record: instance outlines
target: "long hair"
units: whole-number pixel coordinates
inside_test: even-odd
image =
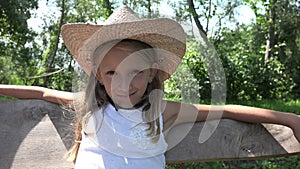
[[[80,144],[82,137],[81,132],[85,127],[87,123],[89,118],[98,110],[108,105],[111,101],[111,99],[108,95],[103,85],[97,79],[93,73],[91,73],[86,87],[83,101],[81,103],[80,108],[75,120],[75,141],[73,146],[68,154],[68,161],[73,161],[75,163],[78,152]],[[151,137],[153,142],[157,142],[161,133],[160,115],[161,111],[161,101],[163,96],[162,91],[163,87],[163,83],[162,78],[158,75],[161,73],[157,73],[153,80],[148,84],[145,92],[141,100],[143,106],[143,121],[149,125],[148,131],[150,131],[148,136]],[[155,53],[151,46],[143,42],[135,40],[129,39],[122,40],[118,40],[114,41],[101,45],[96,49],[94,53],[94,57],[95,63],[100,63],[98,59],[101,55],[103,58],[105,54],[114,46],[121,43],[131,47],[134,51],[133,52],[141,50],[146,52],[142,54],[144,55],[146,60],[153,63],[157,62],[157,58]],[[135,105],[135,109],[136,107],[141,105]],[[160,70],[157,71],[160,72]]]

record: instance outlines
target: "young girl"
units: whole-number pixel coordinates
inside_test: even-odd
[[[175,125],[186,122],[205,121],[209,113],[215,114],[217,119],[219,110],[207,105],[194,105],[162,100],[163,83],[175,70],[184,54],[185,48],[184,32],[179,24],[169,19],[140,20],[127,6],[122,6],[113,13],[104,25],[68,24],[62,28],[62,36],[67,47],[89,77],[78,112],[75,143],[69,155],[69,159],[75,162],[75,168],[101,168],[109,169],[120,168],[124,169],[143,168],[165,168],[165,159],[164,154],[168,147],[165,138],[166,131]],[[292,128],[297,139],[300,140],[300,117],[294,114],[286,113],[251,107],[232,105],[225,105],[222,117],[246,122],[259,123],[271,123],[284,125]],[[61,104],[72,104],[75,99],[73,94],[39,87],[32,87],[0,85],[0,94],[20,98],[38,98]],[[215,117],[210,115],[210,120]]]

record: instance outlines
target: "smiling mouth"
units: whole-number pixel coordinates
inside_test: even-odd
[[[129,94],[116,94],[117,97],[122,98],[126,98],[131,96],[135,94],[137,92],[134,92],[128,95]]]

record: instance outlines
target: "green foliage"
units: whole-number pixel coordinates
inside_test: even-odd
[[[270,58],[270,60],[264,61],[264,48],[262,47],[258,48],[257,41],[253,40],[256,35],[251,26],[242,26],[235,30],[223,30],[221,39],[214,41],[220,56],[223,61],[223,65],[226,73],[228,96],[229,100],[251,100],[288,98],[290,96],[294,83],[290,75],[287,74],[285,65],[280,62],[277,57]]]
[[[177,70],[173,76],[165,82],[165,94],[166,98],[179,101],[183,101],[182,95],[186,95],[183,92],[187,90],[194,91],[190,94],[195,96],[194,98],[206,99],[210,99],[211,88],[209,76],[205,68],[201,58],[201,46],[199,42],[190,40],[187,45],[187,50],[182,62],[182,63]]]
[[[193,35],[189,35],[188,48],[182,65],[178,68],[178,73],[165,83],[166,99],[184,100],[183,95],[194,95],[202,100],[207,101],[212,98],[212,91],[223,86],[227,84],[227,99],[232,100],[258,100],[266,98],[271,99],[283,99],[289,96],[299,97],[300,89],[300,66],[299,49],[300,45],[299,22],[299,9],[295,0],[291,1],[281,0],[275,5],[278,10],[276,26],[276,45],[271,49],[274,57],[264,62],[265,44],[269,21],[267,11],[272,5],[265,0],[243,0],[244,4],[249,5],[256,15],[256,22],[248,26],[237,24],[234,29],[223,28],[226,22],[234,22],[235,8],[243,1],[224,1],[194,0],[197,15],[205,29],[208,30],[212,20],[217,20],[213,33],[205,32],[211,36],[210,40],[216,49],[217,53],[212,49],[192,39]],[[37,8],[37,0],[23,1],[0,1],[0,24],[1,28],[0,49],[0,83],[13,84],[39,85],[62,90],[71,90],[73,70],[75,61],[60,39],[56,52],[56,44],[60,27],[59,21],[63,17],[63,23],[85,22],[98,23],[105,20],[113,9],[123,3],[129,5],[138,12],[146,16],[154,16],[159,15],[158,8],[161,1],[153,0],[142,1],[136,0],[120,0],[110,4],[103,0],[59,0],[47,1],[48,4],[52,3],[59,10],[57,15],[50,13],[41,17],[45,20],[40,32],[34,32],[28,28],[26,20],[31,17],[30,10]],[[169,5],[173,7],[178,20],[186,23],[191,21],[191,14],[186,1],[175,1],[169,0]],[[218,79],[213,75],[222,74],[222,69],[215,69],[221,66],[225,69],[226,84],[224,79]],[[222,65],[215,65],[216,60],[211,60],[212,56],[216,56],[221,59]],[[57,73],[45,78],[45,74],[61,70]],[[196,85],[190,88],[190,84],[198,84]],[[60,12],[64,9],[64,14]]]
[[[14,100],[18,100],[15,98],[8,97],[2,96],[0,96],[0,101],[5,101]]]
[[[43,17],[45,25],[43,26],[38,38],[42,43],[42,47],[43,52],[39,61],[39,67],[34,76],[34,85],[43,86],[60,90],[72,91],[72,81],[74,69],[75,61],[69,52],[64,45],[60,38],[61,23],[74,23],[78,22],[85,23],[87,22],[96,24],[96,23],[104,21],[108,17],[112,10],[112,3],[108,4],[103,0],[83,0],[79,1],[67,0],[62,1],[50,1],[47,3],[52,3],[52,6],[56,6],[60,11],[59,16],[51,14]],[[52,73],[57,72],[59,73]]]
[[[291,95],[294,83],[290,75],[287,74],[285,66],[275,57],[265,62],[263,59],[264,55],[264,48],[257,48],[257,41],[248,41],[254,37],[251,26],[242,26],[235,30],[223,30],[222,34],[222,38],[213,40],[214,44],[217,48],[218,54],[211,52],[215,49],[209,49],[209,50],[198,41],[190,40],[187,45],[187,51],[182,63],[188,66],[189,72],[193,75],[192,79],[175,73],[166,83],[166,97],[176,100],[180,100],[181,96],[180,93],[182,85],[189,84],[189,80],[195,79],[198,82],[200,99],[207,102],[212,98],[212,89],[221,88],[223,84],[219,84],[214,78],[222,78],[221,69],[217,69],[222,66],[225,72],[227,87],[227,100],[250,100],[273,99],[288,99]],[[222,65],[216,66],[218,61],[214,61],[214,58],[220,58]],[[181,66],[177,71],[182,72]],[[223,83],[225,81],[219,80]]]
[[[264,108],[269,109],[286,112],[291,112],[300,115],[300,101],[299,99],[297,100],[291,100],[287,101],[277,100],[270,100],[252,101],[234,101],[228,102],[231,104],[246,105],[251,106]]]
[[[287,157],[272,158],[268,159],[256,160],[246,160],[226,161],[202,162],[197,163],[195,162],[186,163],[182,164],[171,165],[167,165],[166,169],[180,169],[183,165],[185,169],[299,169],[300,167],[300,156],[295,156]]]
[[[160,4],[161,0],[122,0],[122,3],[130,7],[140,15],[144,18],[149,18],[158,17],[159,15],[159,10],[158,8]]]
[[[23,37],[23,33],[25,33],[29,32],[26,20],[30,18],[30,11],[31,9],[35,9],[38,7],[37,4],[38,0],[26,0],[28,1],[20,0],[2,0],[4,1],[0,1],[0,18],[1,36],[8,34],[14,36],[10,39],[19,40],[25,41],[27,40]]]
[[[265,1],[246,1],[252,8],[257,17],[256,22],[251,25],[236,25],[236,29],[231,29],[225,28],[219,25],[219,31],[210,40],[216,48],[218,55],[210,52],[207,53],[207,49],[202,44],[196,42],[188,43],[188,49],[183,61],[188,65],[190,70],[199,84],[201,99],[207,100],[211,98],[212,90],[223,85],[217,82],[212,83],[212,78],[211,74],[222,74],[218,71],[214,72],[217,66],[214,66],[215,61],[208,61],[204,59],[210,59],[210,56],[220,56],[226,74],[227,88],[227,99],[232,100],[248,100],[275,99],[287,99],[292,96],[297,97],[295,90],[295,83],[299,85],[298,78],[300,70],[297,68],[299,64],[290,65],[287,61],[282,61],[282,58],[292,58],[297,63],[298,58],[291,53],[297,53],[299,43],[294,43],[291,45],[287,45],[284,40],[277,40],[274,48],[272,48],[273,57],[268,60],[264,60],[266,37],[269,25],[268,22],[269,19],[265,12],[271,5]],[[222,10],[218,10],[219,14],[213,11],[216,10],[214,3],[221,3],[217,1],[210,4],[212,14],[219,19],[219,24],[221,24],[223,19],[229,15],[232,15],[232,9],[237,6],[240,2],[222,2],[220,6]],[[175,74],[173,78],[181,81],[171,80],[166,83],[167,98],[173,96],[175,100],[181,97],[177,92],[181,83],[187,83],[187,80],[181,78]],[[204,18],[208,24],[210,17],[208,11],[209,1],[194,1],[199,17]],[[176,7],[176,15],[179,19],[188,20],[187,14],[188,8],[185,2],[180,1],[172,3],[172,7]],[[293,2],[289,3],[282,1],[280,5],[288,8],[284,11],[294,10]],[[279,27],[276,35],[284,34],[289,30],[282,29]],[[297,28],[291,30],[297,34],[292,34],[293,38],[288,39],[294,39],[300,34]],[[286,14],[280,14],[282,19],[290,21]],[[294,19],[298,21],[295,9],[293,12]],[[175,91],[173,95],[169,95],[171,89]],[[287,23],[286,28],[290,25],[292,23]],[[200,5],[198,9],[198,2]],[[286,69],[291,67],[293,69]]]
[[[257,47],[265,48],[265,41],[267,37],[268,30],[271,22],[271,18],[268,14],[271,8],[275,8],[276,15],[274,23],[272,26],[275,28],[275,42],[274,46],[271,50],[272,57],[279,61],[286,66],[285,73],[291,77],[296,84],[293,89],[293,94],[295,98],[300,97],[300,66],[299,68],[300,62],[299,52],[300,42],[300,34],[299,30],[300,22],[299,23],[300,18],[299,1],[293,0],[288,1],[286,0],[276,1],[276,4],[273,4],[268,1],[264,0],[244,0],[244,2],[250,6],[254,12],[256,16],[256,23],[253,28],[253,39],[255,39],[257,43]]]
[[[299,31],[300,23],[300,16],[299,1],[293,0],[288,2],[290,3],[280,1],[278,9],[281,11],[277,13],[278,17],[277,27],[279,31],[277,32],[277,36],[278,42],[275,47],[274,51],[275,55],[279,58],[280,62],[285,64],[288,69],[286,70],[288,74],[292,77],[296,85],[293,90],[296,97],[300,97],[300,59],[299,54],[300,56],[300,29]]]
[[[166,99],[180,101],[190,103],[198,103],[200,98],[198,80],[196,75],[200,75],[198,74],[194,74],[190,68],[187,62],[189,57],[185,57],[184,61],[182,63],[177,69],[177,70],[165,83],[165,95]]]
[[[37,8],[37,0],[19,1],[8,0],[6,1],[1,1],[0,4],[0,44],[0,83],[11,84],[28,84],[28,80],[25,78],[31,75],[35,70],[37,64],[37,60],[35,58],[35,53],[39,53],[40,51],[34,41],[34,36],[37,36],[33,31],[29,29],[27,25],[27,21],[30,17],[30,10]]]
[[[179,169],[183,167],[186,169],[227,169],[227,168],[224,164],[223,162],[219,161],[215,162],[205,162],[199,163],[193,162],[189,163],[185,163],[172,165],[169,165],[165,168],[168,169]]]
[[[71,0],[67,0],[66,3],[66,15],[65,22],[70,23],[81,22],[83,23],[87,22],[92,23],[97,23],[101,21],[105,21],[105,19],[109,16],[112,9],[108,9],[106,5],[104,0],[74,0],[76,1]]]

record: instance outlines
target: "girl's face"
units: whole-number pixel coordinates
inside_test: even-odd
[[[149,63],[144,55],[142,58],[141,54],[134,53],[135,50],[134,47],[120,43],[112,48],[105,56],[101,62],[97,71],[96,77],[104,86],[107,93],[113,101],[114,103],[123,108],[132,108],[136,103],[140,102],[146,90],[148,83],[152,81],[155,76],[157,72],[157,64]]]

